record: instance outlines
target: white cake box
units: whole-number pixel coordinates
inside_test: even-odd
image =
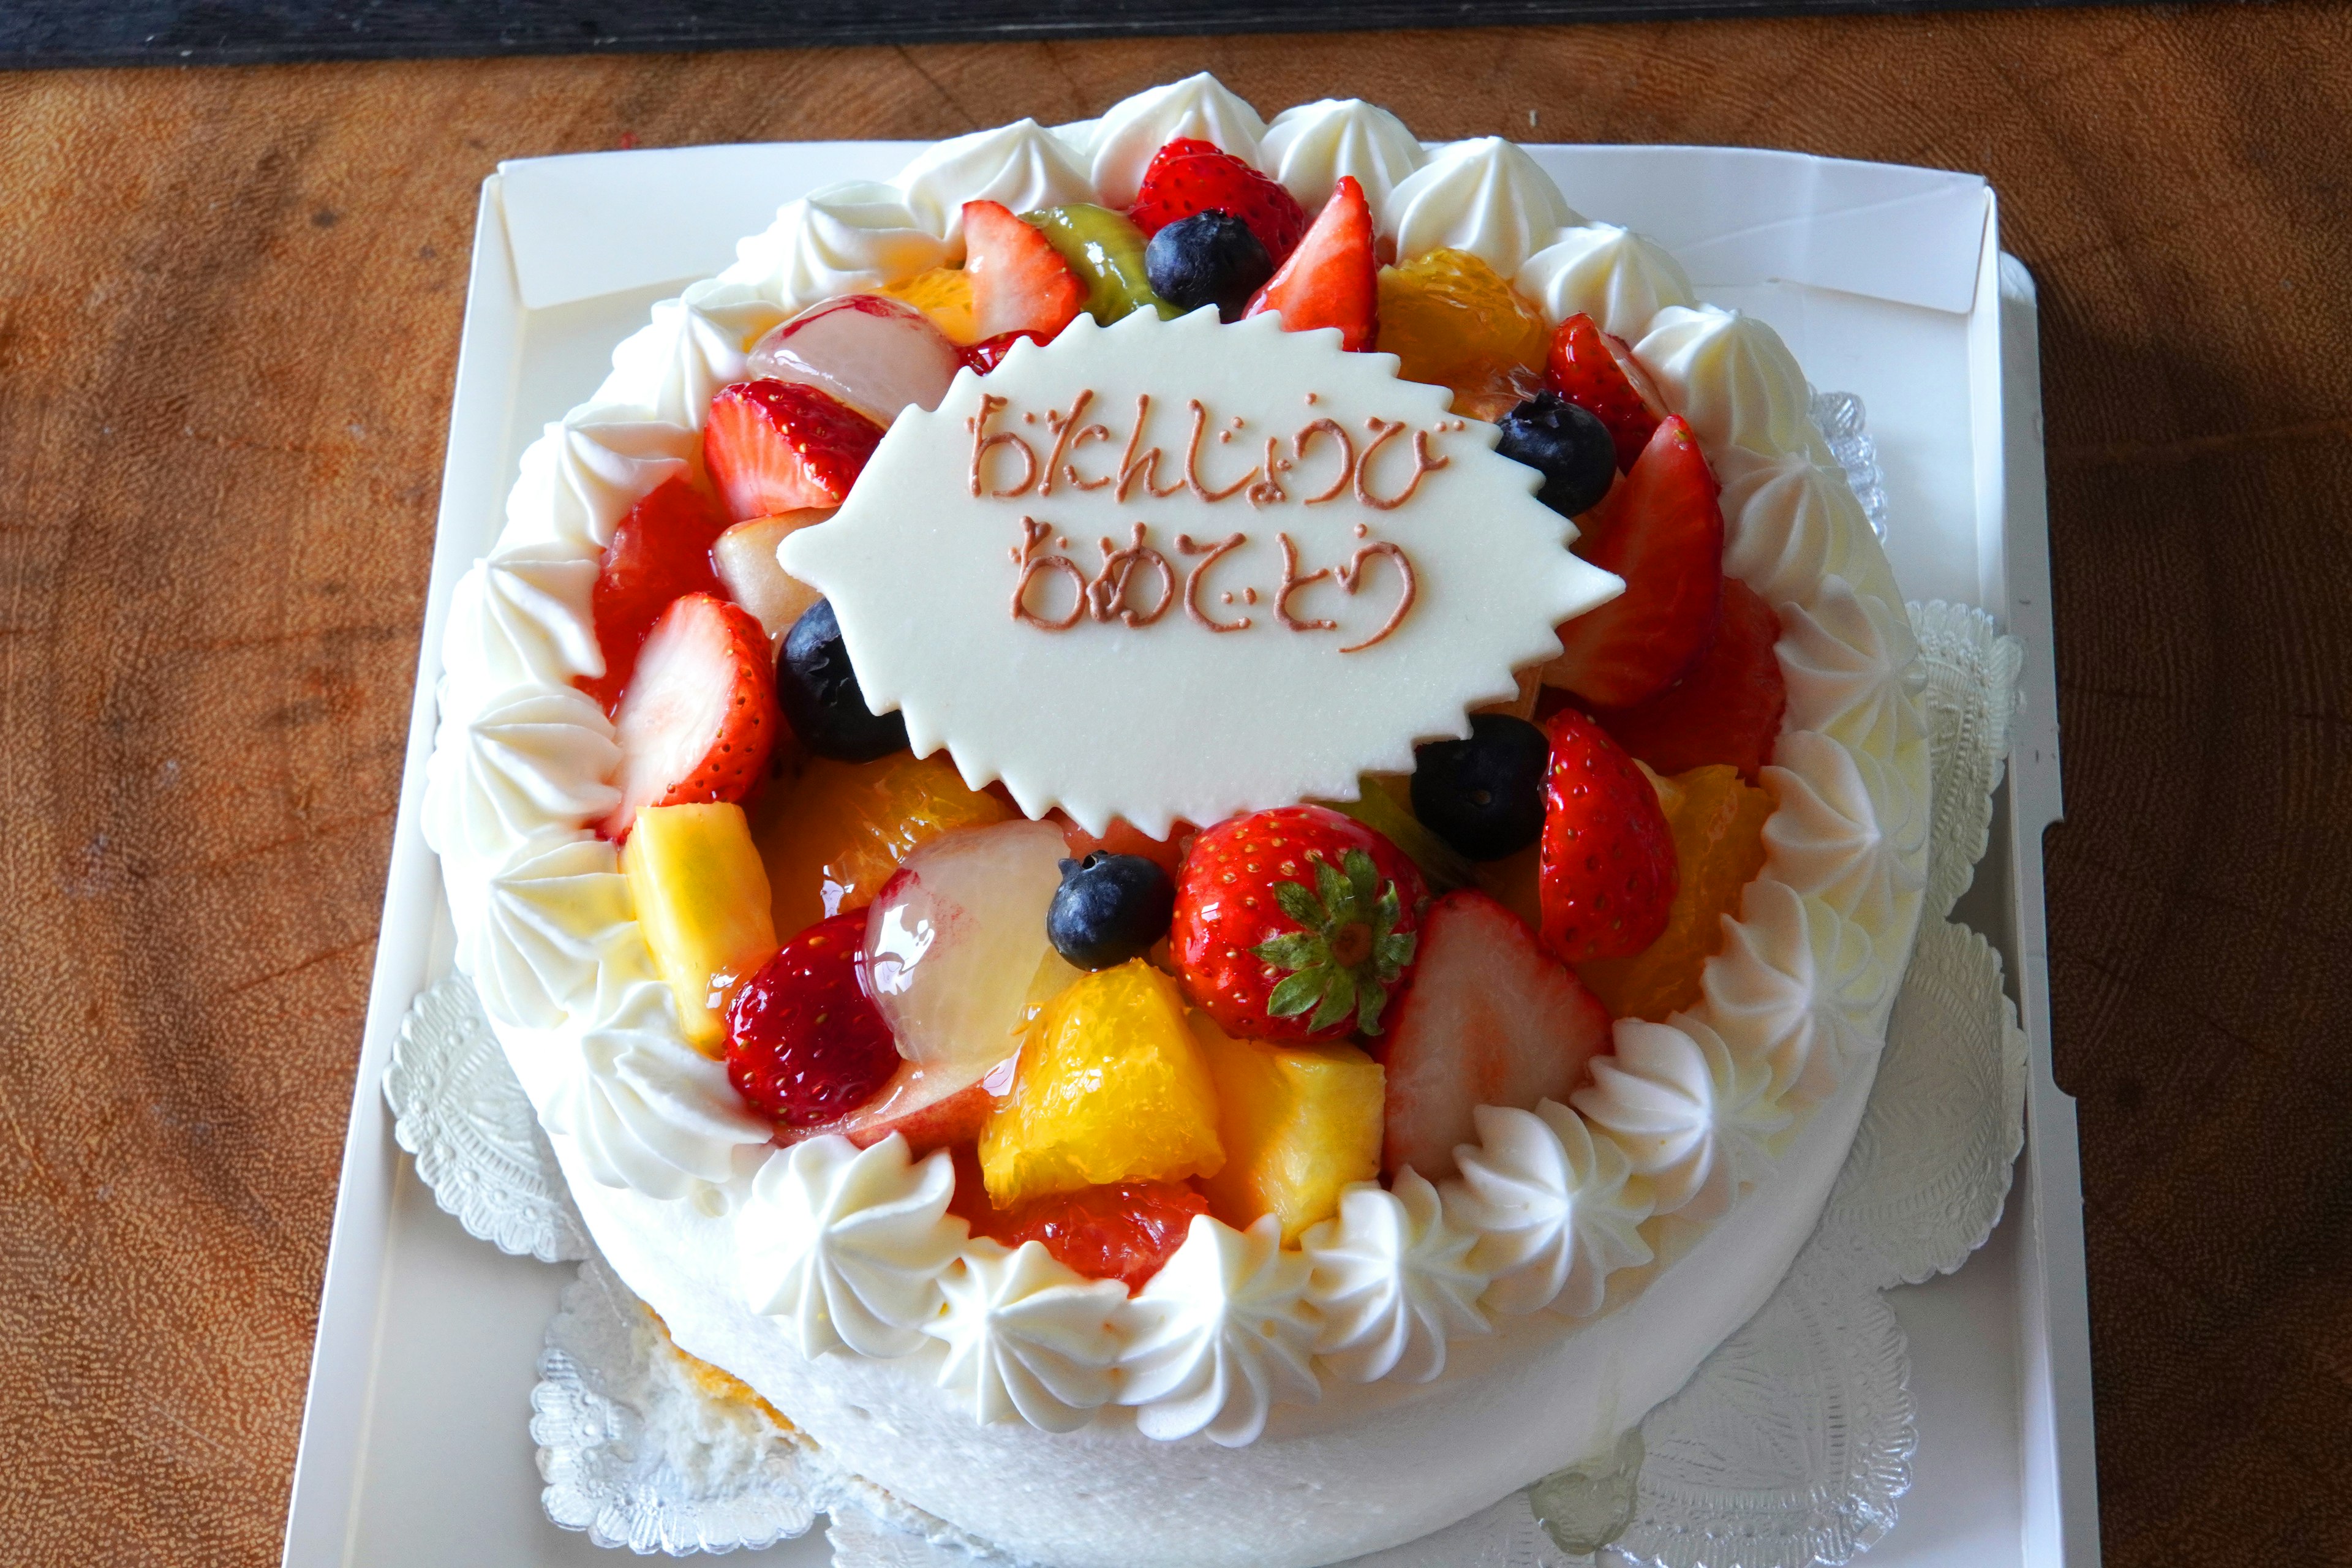
[[[1757,313],[1780,330],[1817,387],[1859,394],[1885,478],[1891,560],[1906,596],[1979,604],[2026,647],[2021,710],[1988,853],[1956,915],[1999,948],[2031,1045],[2026,1150],[2001,1226],[1960,1273],[1887,1294],[1909,1341],[1919,1440],[1899,1525],[1867,1558],[1874,1564],[2093,1568],[2098,1543],[2074,1109],[2051,1078],[2041,836],[2061,814],[2035,309],[2032,279],[2000,250],[1995,195],[1977,176],[1736,149],[1529,147],[1580,211],[1650,233],[1682,257],[1702,298]],[[406,763],[285,1542],[288,1568],[373,1564],[510,1568],[610,1562],[609,1554],[545,1520],[528,1425],[541,1337],[574,1268],[502,1255],[440,1211],[394,1141],[381,1081],[408,1003],[448,968],[451,939],[439,871],[418,825],[450,589],[497,534],[522,448],[603,380],[613,346],[645,321],[649,304],[730,263],[736,238],[765,227],[781,204],[836,179],[890,177],[921,144],[837,142],[583,154],[508,163],[483,184]],[[747,1561],[815,1565],[828,1561],[821,1530]]]

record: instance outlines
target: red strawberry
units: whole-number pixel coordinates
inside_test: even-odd
[[[1629,472],[1661,421],[1624,367],[1632,358],[1587,315],[1578,314],[1562,322],[1554,334],[1545,376],[1549,388],[1599,417],[1614,438],[1620,471]]]
[[[1374,226],[1360,184],[1351,176],[1341,176],[1330,198],[1294,252],[1247,306],[1244,315],[1280,310],[1285,330],[1297,331],[1333,326],[1341,329],[1343,350],[1369,352],[1375,342],[1378,264],[1374,257]]]
[[[986,339],[958,350],[961,360],[977,374],[987,374],[1000,364],[1015,343],[1024,341],[1044,343],[1051,340],[1047,334],[1026,329],[1016,329]]]
[[[1198,834],[1182,863],[1170,941],[1173,961],[1191,999],[1231,1036],[1288,1041],[1345,1038],[1352,1030],[1377,1037],[1385,1004],[1411,967],[1426,889],[1414,864],[1379,833],[1326,806],[1296,805],[1234,817]]]
[[[618,779],[623,799],[601,827],[608,838],[623,839],[643,806],[742,800],[761,779],[772,748],[784,730],[776,701],[770,644],[761,623],[747,612],[712,595],[691,593],[672,602],[644,641],[633,678],[622,696],[614,721],[622,755]]]
[[[1637,954],[1655,942],[1665,927],[1680,880],[1672,833],[1654,789],[1631,757],[1591,718],[1570,708],[1554,714],[1546,725],[1551,743],[1545,819],[1538,853],[1538,900],[1544,944],[1570,963]]]
[[[1412,985],[1400,1006],[1384,1058],[1386,1095],[1382,1167],[1392,1173],[1407,1165],[1432,1180],[1454,1173],[1454,1146],[1475,1141],[1472,1110],[1480,1103],[1529,1110],[1542,1098],[1564,1102],[1585,1077],[1589,1059],[1609,1049],[1611,1019],[1572,972],[1546,952],[1517,916],[1485,892],[1463,889],[1440,897],[1429,909]]]
[[[999,203],[982,200],[964,203],[962,216],[976,331],[983,342],[1016,331],[1030,331],[1048,341],[1074,319],[1086,303],[1088,289],[1040,230],[1025,223]]]
[[[1088,1278],[1119,1279],[1131,1293],[1141,1289],[1182,1244],[1193,1218],[1207,1212],[1207,1200],[1187,1183],[1138,1182],[1090,1187],[1034,1200],[1010,1211],[986,1213],[973,1228],[1012,1248],[1034,1239],[1064,1265]]]
[[[835,1118],[867,1100],[901,1065],[892,1033],[866,989],[862,954],[866,912],[862,909],[821,921],[795,936],[739,988],[728,1005],[726,1058],[730,1080],[748,1102],[786,1126],[804,1126]]]
[[[1206,141],[1178,137],[1162,145],[1150,163],[1128,216],[1149,237],[1166,226],[1203,211],[1218,210],[1243,220],[1264,245],[1273,264],[1279,269],[1298,245],[1307,226],[1306,214],[1284,186]]]
[[[1629,708],[1598,710],[1596,717],[1628,752],[1664,775],[1712,763],[1736,765],[1751,783],[1771,756],[1786,707],[1785,681],[1774,649],[1780,634],[1780,620],[1768,604],[1738,580],[1727,578],[1723,582],[1721,624],[1710,647],[1679,680],[1646,701]]]
[[[732,521],[741,521],[798,510],[838,507],[882,437],[882,428],[827,394],[805,384],[763,379],[730,384],[713,397],[704,433],[704,454],[709,473]]]
[[[1646,701],[1684,674],[1706,650],[1720,622],[1724,527],[1715,479],[1686,422],[1675,416],[1663,423],[1632,469],[1584,521],[1588,527],[1574,547],[1578,555],[1626,580],[1625,593],[1559,627],[1564,652],[1544,668],[1545,683],[1566,688],[1592,704],[1622,708]]]
[[[710,554],[714,542],[730,525],[713,503],[683,478],[670,479],[639,500],[615,527],[592,595],[593,620],[606,666],[604,677],[577,683],[612,712],[635,668],[639,647],[657,617],[672,600],[688,593],[722,594]]]

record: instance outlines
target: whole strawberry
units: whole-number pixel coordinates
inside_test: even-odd
[[[1128,216],[1150,237],[1171,224],[1205,211],[1220,211],[1241,220],[1261,240],[1274,267],[1282,267],[1308,228],[1306,214],[1285,186],[1207,141],[1180,136],[1160,146],[1147,169]]]
[[[1654,787],[1630,756],[1593,720],[1574,709],[1563,709],[1547,724],[1551,751],[1538,867],[1538,897],[1543,941],[1559,958],[1570,963],[1637,954],[1655,942],[1665,927],[1678,884],[1678,864],[1670,829]]]
[[[1172,958],[1191,999],[1230,1035],[1281,1041],[1380,1035],[1386,1002],[1401,987],[1413,961],[1426,889],[1415,865],[1382,835],[1337,812],[1313,805],[1261,811],[1228,820],[1198,833],[1181,869],[1171,939]]]

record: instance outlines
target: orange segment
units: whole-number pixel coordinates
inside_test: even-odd
[[[1660,1020],[1699,1001],[1703,963],[1722,945],[1721,916],[1737,915],[1744,888],[1760,871],[1766,856],[1760,835],[1774,805],[1767,791],[1745,784],[1736,768],[1721,764],[1700,767],[1657,782],[1676,851],[1681,879],[1665,930],[1648,949],[1629,958],[1592,961],[1578,966],[1579,975],[1614,1016]]]
[[[920,309],[951,342],[962,347],[978,342],[971,275],[961,268],[941,267],[931,268],[899,282],[881,288],[878,291]]]
[[[1012,818],[1013,811],[994,795],[968,789],[943,752],[919,760],[903,752],[871,763],[849,763],[822,759],[813,761],[793,785],[773,791],[760,810],[754,831],[772,891],[774,928],[781,941],[841,911],[870,902],[907,855],[919,845],[959,828],[991,825]]]
[[[1542,316],[1482,258],[1464,251],[1441,247],[1379,273],[1378,351],[1398,355],[1403,378],[1452,388],[1456,411],[1475,418],[1495,420],[1539,387],[1549,337]]]

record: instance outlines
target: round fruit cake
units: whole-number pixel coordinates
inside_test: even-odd
[[[524,455],[502,536],[455,595],[426,811],[467,973],[544,1124],[598,1247],[687,1351],[747,1383],[844,1469],[1018,1560],[1077,1568],[1309,1568],[1418,1538],[1615,1442],[1767,1299],[1814,1224],[1854,1134],[1918,919],[1926,849],[1927,752],[1907,622],[1878,541],[1810,418],[1806,379],[1769,326],[1696,301],[1681,267],[1645,238],[1579,216],[1528,153],[1498,138],[1426,147],[1380,108],[1327,100],[1272,121],[1202,75],[1055,130],[1024,121],[935,145],[894,181],[819,190],[617,348],[610,379]]]

